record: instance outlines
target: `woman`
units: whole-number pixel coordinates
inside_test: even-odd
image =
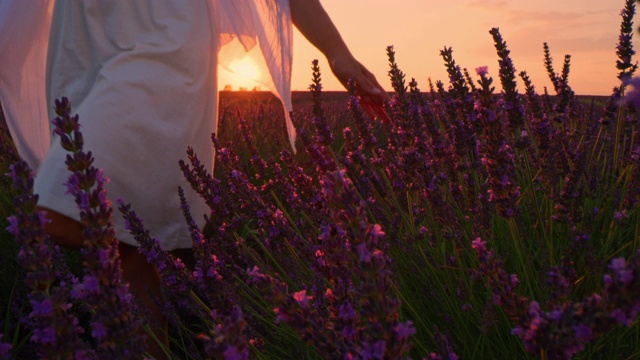
[[[129,203],[166,250],[191,247],[191,242],[187,226],[181,215],[180,205],[176,190],[179,185],[187,190],[187,199],[196,218],[201,219],[209,210],[201,199],[189,189],[177,165],[188,146],[193,147],[203,163],[214,167],[210,134],[216,131],[218,53],[221,46],[236,37],[248,49],[258,42],[272,76],[275,90],[283,101],[286,110],[290,112],[291,23],[326,56],[333,72],[343,85],[353,78],[364,103],[384,116],[382,106],[384,91],[373,76],[352,55],[319,0],[66,0],[56,0],[51,19],[46,66],[46,101],[50,110],[54,100],[62,96],[69,98],[74,112],[79,114],[86,149],[95,154],[95,163],[111,181],[105,186],[110,199],[120,198]],[[40,195],[40,207],[45,209],[50,220],[45,229],[56,243],[73,248],[82,247],[82,230],[76,205],[64,186],[69,174],[64,164],[66,154],[54,138],[43,160],[35,148],[45,142],[42,135],[35,142],[21,121],[20,112],[12,108],[11,94],[3,89],[2,95],[12,133],[23,157],[32,159],[30,165],[38,167],[34,191]],[[125,228],[123,219],[116,214],[113,219],[119,245],[123,275],[133,291],[164,325],[156,332],[166,343],[165,323],[152,298],[159,294],[160,284],[157,272],[136,249],[137,243]],[[36,39],[44,39],[41,29],[32,36]],[[161,357],[160,349],[152,346],[151,353]],[[39,15],[46,20],[49,16],[40,6]],[[288,127],[293,146],[294,130],[289,122]],[[32,16],[30,20],[42,24],[47,22]],[[38,82],[28,84],[37,92]],[[31,50],[24,57],[34,56]]]

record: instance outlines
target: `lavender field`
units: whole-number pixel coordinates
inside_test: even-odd
[[[9,175],[0,179],[0,250],[0,359],[137,359],[149,357],[138,329],[149,328],[147,313],[139,307],[122,279],[110,218],[124,215],[148,260],[157,265],[164,285],[160,303],[170,321],[166,356],[175,359],[640,359],[640,141],[638,131],[640,80],[634,78],[637,67],[633,48],[635,0],[621,1],[620,43],[611,45],[616,52],[619,84],[608,98],[577,96],[571,88],[570,55],[558,63],[547,44],[540,44],[541,64],[549,75],[549,88],[538,88],[511,60],[507,42],[496,27],[487,33],[495,42],[497,63],[471,70],[456,62],[454,48],[439,51],[450,78],[421,85],[408,78],[395,61],[394,47],[388,47],[389,79],[393,87],[387,108],[391,122],[370,119],[362,110],[356,93],[323,93],[316,61],[312,65],[310,92],[294,94],[294,122],[298,130],[298,153],[289,149],[281,106],[272,95],[260,92],[222,92],[218,135],[211,140],[216,152],[216,174],[207,174],[195,153],[187,149],[179,166],[189,183],[212,209],[205,228],[197,227],[184,201],[184,219],[192,229],[193,251],[177,255],[163,251],[130,206],[104,193],[104,175],[93,167],[80,135],[82,119],[73,117],[74,104],[60,99],[54,124],[69,154],[70,196],[76,196],[86,229],[85,250],[75,251],[53,247],[42,230],[43,218],[37,210],[31,172],[14,151],[4,121],[0,121],[0,170]]]

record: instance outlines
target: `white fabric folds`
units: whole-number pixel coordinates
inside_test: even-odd
[[[37,169],[49,150],[51,135],[49,113],[45,90],[46,78],[46,58],[53,5],[55,0],[0,0],[0,99],[11,134],[20,155],[32,168]],[[283,103],[288,134],[291,145],[295,152],[295,131],[289,115],[292,110],[290,88],[292,53],[292,25],[288,0],[207,0],[213,3],[211,7],[215,13],[213,17],[219,37],[218,45],[221,47],[237,38],[247,52],[258,44],[271,76],[272,82],[269,87]]]
[[[46,57],[53,4],[53,0],[0,0],[0,99],[10,132],[20,155],[33,169],[37,168],[49,150],[51,137],[45,93],[45,77]]]

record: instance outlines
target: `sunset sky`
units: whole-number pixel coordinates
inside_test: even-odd
[[[510,50],[516,69],[528,72],[539,92],[550,85],[543,64],[543,43],[547,42],[550,47],[556,71],[561,71],[564,54],[572,54],[570,83],[576,93],[583,95],[609,95],[616,84],[615,53],[621,18],[620,14],[625,2],[621,0],[389,0],[322,0],[323,5],[334,21],[355,56],[371,70],[386,89],[390,89],[387,73],[388,67],[385,50],[388,45],[395,45],[397,63],[409,79],[415,77],[421,89],[428,90],[427,79],[447,81],[447,77],[439,52],[444,46],[452,47],[457,64],[475,74],[475,67],[488,65],[490,75],[497,79],[497,57],[491,36],[487,31],[498,26]],[[320,59],[325,89],[342,90],[341,86],[330,73],[329,67],[321,53],[311,46],[296,30],[294,41],[293,90],[307,90],[311,77],[310,64],[313,59]],[[634,42],[637,51],[639,42],[635,33]]]

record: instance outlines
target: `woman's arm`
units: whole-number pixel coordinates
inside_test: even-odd
[[[382,106],[386,97],[384,90],[380,85],[373,74],[368,71],[363,65],[354,58],[331,19],[322,6],[319,0],[290,0],[290,6],[293,23],[308,40],[325,55],[334,74],[346,88],[348,82],[352,77],[356,82],[356,89],[361,97],[363,109],[373,117],[376,115],[387,121],[388,117]]]

